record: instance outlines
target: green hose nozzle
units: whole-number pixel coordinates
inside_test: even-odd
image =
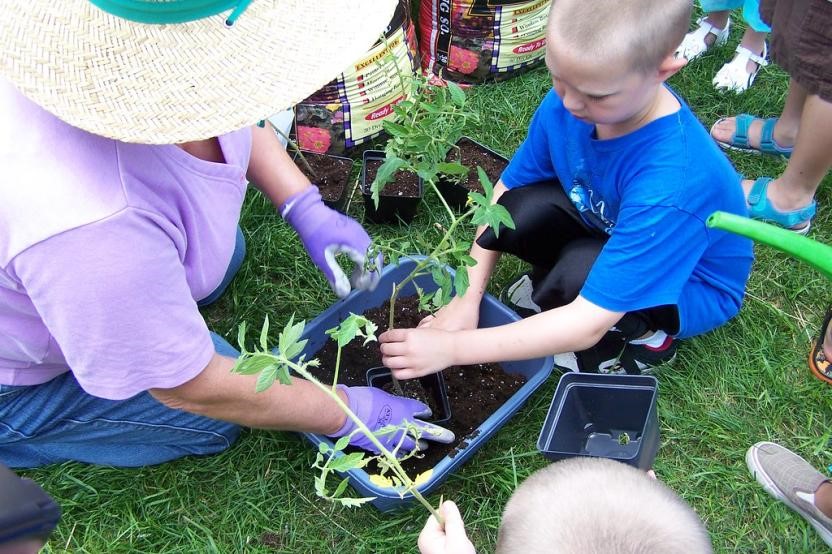
[[[705,223],[709,228],[716,228],[744,236],[782,251],[797,259],[805,262],[817,269],[828,279],[832,281],[832,247],[826,245],[798,234],[793,231],[785,229],[725,212],[717,211],[710,215]]]

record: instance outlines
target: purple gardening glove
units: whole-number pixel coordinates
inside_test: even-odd
[[[389,425],[396,426],[406,420],[421,427],[420,443],[425,440],[447,443],[454,441],[454,435],[450,430],[416,419],[420,417],[428,417],[432,414],[430,408],[422,402],[389,394],[379,388],[359,386],[349,387],[340,384],[338,388],[347,396],[350,409],[368,426],[370,430],[375,432]],[[408,452],[417,447],[416,440],[410,436],[406,436],[402,440],[403,429],[395,432],[376,437],[387,448],[392,450],[401,442],[400,453]],[[378,454],[379,450],[363,433],[357,432],[351,437],[350,444]],[[341,437],[349,434],[356,430],[354,422],[348,418],[342,428],[330,437]],[[420,450],[427,445],[419,445]]]
[[[351,218],[328,207],[323,203],[317,187],[313,185],[289,197],[281,210],[282,217],[294,228],[313,262],[321,269],[337,296],[344,298],[352,288],[373,290],[377,284],[382,263],[381,254],[375,261],[375,268],[371,272],[365,269],[366,256],[372,240],[361,225]],[[349,280],[335,258],[338,253],[346,253],[355,264],[355,268]]]

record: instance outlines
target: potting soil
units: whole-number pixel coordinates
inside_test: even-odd
[[[347,188],[353,163],[349,160],[309,152],[305,152],[303,156],[314,173],[311,173],[301,160],[296,159],[296,164],[304,174],[312,182],[318,186],[321,196],[326,201],[334,201],[340,198],[343,192]]]
[[[456,366],[443,370],[451,409],[451,420],[442,425],[454,432],[456,439],[452,444],[446,445],[429,442],[428,450],[404,462],[404,466],[411,478],[433,467],[447,455],[453,456],[467,445],[466,441],[475,429],[508,400],[526,381],[524,376],[505,373],[498,364],[479,364],[470,366]],[[355,340],[342,350],[339,382],[349,385],[366,385],[366,369],[381,365],[381,356],[378,343],[371,343],[364,347],[361,340]],[[428,314],[418,310],[418,299],[414,297],[396,299],[395,327],[416,327],[421,319]],[[326,383],[332,382],[337,350],[335,341],[329,341],[315,356],[320,362],[321,368],[311,368],[316,378]],[[379,326],[379,334],[388,326],[389,302],[382,306],[368,311],[363,315]],[[368,473],[375,473],[374,468],[367,467]]]
[[[418,176],[412,172],[398,171],[394,175],[392,180],[385,185],[380,194],[382,196],[401,196],[411,198],[418,198],[420,195],[420,190]],[[369,160],[366,164],[366,181],[369,185],[374,181],[379,168],[383,162],[378,160]]]
[[[545,53],[545,28],[550,4],[550,0],[421,0],[419,16],[420,26],[420,47],[423,68],[426,72],[461,83],[480,83],[485,81],[509,78],[541,62]]]
[[[447,161],[458,161],[469,169],[467,176],[461,184],[471,191],[483,193],[483,188],[480,182],[477,167],[482,167],[492,184],[496,183],[508,163],[505,159],[481,147],[476,143],[466,139],[462,139],[457,143],[458,149],[451,149],[448,154]]]

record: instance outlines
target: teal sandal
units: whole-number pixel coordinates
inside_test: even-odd
[[[773,179],[769,177],[761,177],[755,180],[747,198],[747,202],[749,209],[749,216],[753,219],[769,222],[803,235],[808,233],[811,225],[811,221],[816,213],[816,201],[812,200],[810,204],[798,210],[783,212],[776,210],[770,203],[767,196],[767,189]]]
[[[740,114],[735,117],[736,123],[736,127],[730,142],[716,141],[721,148],[759,154],[764,154],[787,157],[788,158],[792,155],[793,147],[782,147],[776,142],[773,136],[774,128],[779,118],[772,118],[764,119],[753,116],[749,114]],[[749,144],[748,132],[752,123],[759,119],[763,121],[761,132],[761,140],[759,149]],[[713,131],[715,126],[726,118],[720,118],[711,129],[711,135],[713,138]]]

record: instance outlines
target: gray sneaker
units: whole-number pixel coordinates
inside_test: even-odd
[[[832,520],[815,507],[813,500],[815,490],[828,479],[798,455],[779,445],[769,442],[759,442],[748,449],[746,456],[747,466],[756,479],[771,496],[787,505],[812,525],[826,544],[832,547]]]
[[[519,315],[524,318],[541,312],[542,310],[540,306],[536,304],[532,298],[533,290],[533,286],[531,278],[528,272],[520,275],[508,286],[502,291],[499,297],[502,302]]]

